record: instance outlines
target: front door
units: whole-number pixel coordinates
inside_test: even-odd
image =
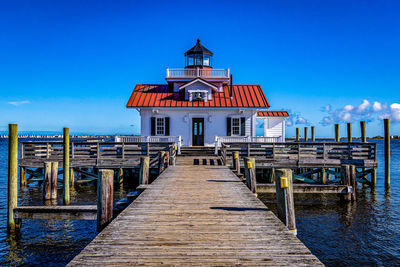
[[[193,118],[192,125],[192,145],[195,146],[204,146],[204,118]]]

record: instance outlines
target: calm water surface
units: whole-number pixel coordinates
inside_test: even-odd
[[[337,196],[315,196],[311,199],[296,196],[296,216],[298,232],[298,236],[317,257],[328,266],[400,266],[400,182],[400,141],[396,140],[392,142],[392,170],[391,191],[386,193],[384,188],[383,155],[383,141],[377,141],[379,165],[377,176],[377,187],[375,191],[359,185],[357,203],[339,203]],[[6,234],[7,188],[7,140],[0,138],[0,264],[5,265],[40,265],[56,266],[65,265],[91,241],[97,234],[95,221],[59,220],[24,220],[22,225],[21,236],[17,238],[9,239]],[[95,187],[90,186],[76,188],[71,194],[72,204],[96,204],[96,194]],[[20,190],[19,205],[41,205],[41,190],[35,183]],[[127,189],[115,187],[115,199],[123,198]],[[274,210],[273,199],[269,196],[259,196],[270,207]],[[58,202],[61,204],[62,191],[60,189]]]

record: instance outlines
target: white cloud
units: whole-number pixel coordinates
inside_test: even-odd
[[[390,105],[390,115],[391,113],[390,118],[395,122],[400,122],[400,104],[398,103],[394,103]]]
[[[382,110],[383,108],[382,104],[379,102],[375,101],[373,104],[372,109],[374,112],[377,112]]]
[[[28,104],[31,102],[28,100],[25,100],[21,101],[14,101],[8,102],[8,104],[16,106],[19,106],[24,104]]]

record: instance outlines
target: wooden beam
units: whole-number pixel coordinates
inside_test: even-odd
[[[63,131],[63,201],[65,205],[69,205],[70,203],[70,145],[69,128],[64,128]]]
[[[8,143],[8,203],[7,224],[7,228],[9,233],[11,233],[18,229],[18,222],[15,221],[14,216],[14,210],[17,206],[18,202],[18,139],[17,124],[9,124]]]
[[[234,151],[232,154],[232,163],[234,172],[238,175],[240,175],[240,158],[239,153],[238,151]]]
[[[388,119],[384,119],[384,144],[385,166],[385,188],[389,188],[390,186],[390,159],[391,155],[390,144],[390,138],[391,140],[390,133],[390,120]]]
[[[141,157],[140,160],[140,164],[139,181],[139,185],[144,184],[148,184],[149,182],[149,167],[150,157],[148,156],[144,157]]]
[[[295,218],[294,202],[293,191],[293,187],[292,170],[288,169],[278,169],[275,171],[276,179],[275,185],[276,187],[276,193],[277,205],[278,217],[288,228],[291,231],[296,235],[297,234]]]
[[[315,142],[315,127],[313,126],[311,126],[311,138],[312,142]]]
[[[100,179],[98,183],[97,192],[97,229],[99,232],[110,223],[113,217],[113,182],[114,170],[102,169],[100,171]]]
[[[20,206],[15,208],[14,211],[15,213],[14,218],[21,219],[62,219],[85,220],[97,220],[97,205],[83,205],[81,206]]]
[[[298,194],[343,194],[347,193],[347,186],[341,185],[331,185],[309,184],[295,184],[297,183],[293,184],[293,193]],[[275,194],[276,192],[276,186],[273,184],[262,184],[258,183],[257,186],[257,192],[260,193],[270,193]]]
[[[244,160],[245,170],[245,174],[247,185],[252,192],[252,193],[256,194],[257,192],[256,177],[256,173],[255,158],[251,157],[245,157]]]

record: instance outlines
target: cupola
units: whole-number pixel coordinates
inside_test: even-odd
[[[199,38],[197,41],[196,45],[187,51],[185,53],[185,68],[212,68],[212,59],[213,53],[202,45]]]

